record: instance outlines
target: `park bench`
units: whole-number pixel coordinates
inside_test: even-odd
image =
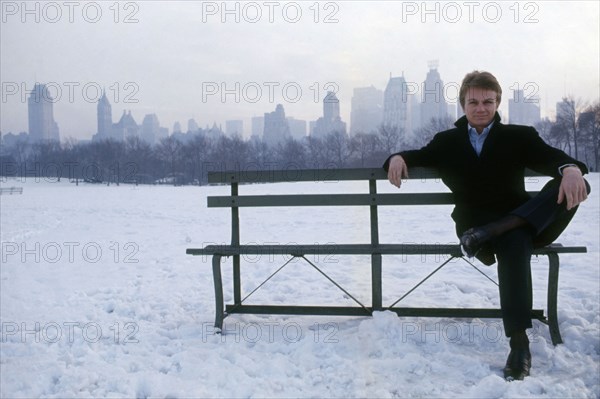
[[[379,230],[378,207],[385,206],[437,205],[453,204],[452,194],[448,192],[433,192],[412,193],[400,191],[393,193],[377,193],[377,180],[388,180],[385,171],[379,168],[349,169],[275,170],[252,171],[209,172],[207,181],[211,184],[227,184],[231,186],[231,196],[208,196],[207,201],[208,208],[231,208],[231,243],[227,245],[207,245],[202,248],[190,248],[185,251],[190,255],[212,256],[212,266],[216,308],[215,327],[221,332],[225,316],[232,314],[330,315],[347,316],[370,316],[376,311],[390,310],[399,316],[412,317],[489,318],[501,318],[501,309],[485,308],[432,308],[400,307],[396,305],[437,272],[453,260],[462,259],[493,282],[497,284],[461,253],[459,244],[396,244],[380,243]],[[243,245],[240,236],[240,207],[301,207],[324,206],[328,207],[357,206],[368,208],[370,219],[370,242],[362,244],[343,244]],[[289,260],[248,295],[242,296],[240,255],[286,255],[291,259],[300,258],[307,262],[357,304],[357,306],[314,306],[245,304],[245,300],[288,264]],[[402,297],[390,305],[382,305],[382,257],[386,255],[444,255],[446,259],[433,271],[405,293]],[[364,305],[319,268],[307,255],[370,255],[371,303]],[[365,181],[365,193],[264,195],[242,195],[239,192],[242,185],[256,183],[299,182],[322,182],[327,181]],[[562,343],[557,316],[557,303],[559,268],[559,254],[588,252],[584,246],[564,246],[554,243],[535,250],[534,255],[547,255],[549,262],[547,300],[547,317],[542,309],[533,309],[531,317],[547,324],[553,345]],[[221,270],[223,257],[233,257],[233,303],[225,305]],[[410,179],[440,179],[435,169],[414,168],[409,171]],[[535,172],[527,171],[526,176],[536,176]],[[315,185],[315,192],[322,186]]]
[[[23,188],[21,187],[3,187],[5,188],[0,188],[0,195],[4,195],[9,194],[7,195],[18,194],[22,194],[23,192]]]

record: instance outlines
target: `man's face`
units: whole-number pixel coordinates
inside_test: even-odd
[[[471,87],[467,92],[465,98],[465,109],[464,109],[468,122],[479,132],[488,125],[490,124],[494,117],[496,111],[499,105],[496,100],[497,96],[496,92],[492,90],[475,87]]]

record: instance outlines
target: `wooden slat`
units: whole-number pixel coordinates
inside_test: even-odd
[[[312,306],[258,305],[226,305],[226,312],[230,314],[274,314],[297,315],[314,315],[318,316],[325,315],[354,316],[372,315],[374,309],[370,308],[335,306]],[[401,307],[385,308],[400,316],[407,317],[443,317],[466,318],[502,318],[501,309],[470,308],[423,308]],[[531,313],[532,319],[544,320],[545,319],[543,310],[539,309],[534,309]]]
[[[303,206],[361,206],[380,205],[384,206],[395,205],[449,205],[454,203],[453,194],[449,193],[390,193],[386,194],[301,194],[279,195],[252,195],[230,196],[213,196],[207,197],[207,205],[210,208],[245,207],[280,207]],[[537,192],[529,192],[530,195],[535,195]]]
[[[377,245],[363,244],[338,244],[304,245],[293,244],[285,245],[242,245],[238,246],[224,245],[210,245],[203,248],[190,248],[185,251],[190,255],[212,255],[216,254],[227,256],[246,254],[251,255],[285,255],[298,256],[310,254],[329,255],[370,255],[374,254],[391,255],[415,255],[419,254],[462,256],[459,244],[415,244],[407,243],[405,244],[381,244]],[[587,248],[583,246],[565,246],[554,244],[553,245],[533,250],[535,255],[545,255],[549,253],[587,253]]]
[[[315,182],[324,181],[332,181],[382,179],[387,178],[385,171],[381,168],[341,169],[323,168],[325,169],[299,169],[277,170],[259,170],[237,171],[208,172],[208,183],[221,183],[228,184],[234,182],[249,183],[299,182],[304,181],[311,181]],[[430,173],[438,173],[432,170]]]
[[[331,168],[315,169],[290,169],[284,170],[255,170],[233,171],[217,171],[208,173],[208,182],[212,184],[229,184],[234,182],[243,183],[261,183],[292,182],[311,181],[315,182],[330,181],[367,180],[373,179],[378,180],[387,180],[387,173],[381,168],[361,168],[335,169]],[[440,178],[439,172],[435,169],[418,167],[409,169],[409,179],[433,179]],[[526,176],[540,176],[540,174],[530,170],[526,170]]]
[[[449,204],[453,203],[452,193],[424,193],[416,194],[407,193],[403,194],[308,194],[286,195],[254,195],[232,196],[214,196],[206,198],[208,207],[272,207],[281,206],[285,207],[294,206],[357,206],[380,205],[422,205]]]

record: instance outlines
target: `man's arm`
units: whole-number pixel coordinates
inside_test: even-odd
[[[388,179],[390,183],[399,188],[402,183],[402,178],[408,178],[408,169],[406,163],[401,155],[394,155],[389,159],[388,168]]]
[[[423,167],[438,168],[440,164],[448,160],[453,152],[455,137],[453,133],[457,129],[453,129],[448,131],[437,133],[430,142],[420,149],[403,151],[390,155],[383,164],[383,168],[388,172],[388,179],[390,183],[399,188],[401,186],[403,178],[408,178],[408,167]]]
[[[569,210],[578,205],[587,199],[587,189],[581,171],[578,166],[569,166],[562,169],[562,173],[563,175],[559,189],[559,193],[557,203],[560,204],[566,199],[566,209]]]
[[[536,170],[553,177],[557,177],[562,176],[558,194],[557,203],[560,204],[566,201],[566,207],[568,211],[587,199],[587,187],[582,175],[588,172],[587,168],[585,164],[571,157],[563,151],[551,146],[544,142],[539,135],[539,133],[532,128],[532,134],[528,136],[529,149],[528,154],[532,154],[527,159],[532,163],[527,166],[534,170]]]

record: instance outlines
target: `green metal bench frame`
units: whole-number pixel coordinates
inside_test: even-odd
[[[379,237],[378,206],[396,205],[442,205],[453,204],[452,193],[409,193],[377,194],[376,180],[387,180],[387,174],[381,169],[363,168],[357,169],[271,170],[235,172],[210,172],[207,177],[210,184],[230,184],[231,196],[211,196],[207,198],[208,207],[222,207],[231,208],[231,219],[232,233],[230,245],[208,245],[203,248],[191,248],[186,250],[187,255],[212,255],[212,263],[216,309],[215,326],[220,332],[225,316],[236,313],[306,315],[369,316],[375,311],[390,310],[401,316],[414,317],[502,318],[500,309],[464,308],[419,308],[394,306],[453,259],[462,259],[497,285],[494,281],[463,256],[459,245],[421,244],[380,244]],[[368,206],[370,210],[370,224],[371,242],[367,244],[294,245],[240,245],[239,209],[243,207],[289,207],[295,206]],[[359,305],[357,306],[314,306],[246,305],[244,301],[295,258],[300,258],[307,262]],[[448,259],[391,305],[384,308],[382,301],[382,255],[447,255]],[[331,255],[371,255],[371,306],[364,305],[304,256],[312,254]],[[349,181],[368,181],[369,192],[364,194],[302,194],[280,195],[239,195],[239,184],[250,183]],[[549,267],[546,319],[543,310],[533,309],[531,317],[548,325],[551,338],[554,345],[562,343],[557,317],[557,307],[559,264],[559,253],[586,253],[588,248],[581,246],[563,246],[557,243],[535,250],[534,255],[548,255]],[[240,255],[268,255],[290,255],[290,259],[249,294],[242,298],[241,286]],[[224,304],[221,270],[221,261],[224,256],[233,258],[233,304]],[[436,170],[422,168],[414,168],[409,171],[411,179],[440,178]],[[528,171],[527,176],[536,176],[534,172]]]

